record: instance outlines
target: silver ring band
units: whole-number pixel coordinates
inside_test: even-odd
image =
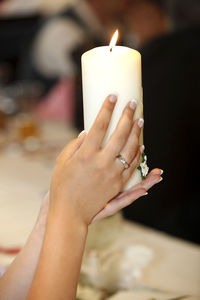
[[[128,169],[130,166],[125,159],[125,158],[120,155],[119,154],[116,158],[120,160],[120,161],[123,165],[125,169]]]

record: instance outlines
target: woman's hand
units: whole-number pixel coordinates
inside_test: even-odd
[[[88,135],[82,134],[65,148],[57,160],[50,188],[50,204],[46,222],[46,228],[43,243],[36,271],[26,299],[75,299],[77,284],[88,231],[88,225],[93,221],[106,215],[110,215],[120,207],[128,205],[133,199],[133,195],[128,196],[135,191],[120,193],[123,187],[139,164],[142,147],[139,144],[139,138],[143,124],[143,120],[139,120],[133,121],[133,117],[136,106],[136,102],[129,102],[124,110],[117,127],[106,145],[102,149],[102,144],[105,137],[117,98],[111,94],[105,101]],[[136,196],[141,196],[146,194],[146,190],[152,183],[148,183],[149,176],[142,184],[135,187],[137,190]],[[48,196],[41,211],[42,212],[38,222],[39,226],[45,226],[45,216],[47,212],[48,202]],[[126,160],[129,165],[129,169],[125,169],[124,164],[116,157],[121,154]],[[108,207],[112,205],[112,213],[108,213]]]
[[[92,222],[93,223],[109,216],[113,215],[118,212],[122,209],[128,206],[134,202],[136,200],[142,196],[146,195],[148,190],[156,184],[163,180],[161,176],[163,172],[161,169],[153,169],[148,175],[145,180],[126,191],[118,195],[107,204],[93,219]]]
[[[153,169],[148,175],[145,180],[144,180],[140,183],[126,191],[122,193],[120,193],[107,204],[93,219],[91,223],[93,223],[100,220],[113,215],[120,211],[122,209],[130,205],[135,201],[142,196],[146,195],[148,190],[161,181],[162,181],[162,177],[160,176],[164,173],[163,172],[162,170],[157,168],[158,169]],[[39,226],[40,230],[44,230],[46,223],[46,219],[49,207],[49,192],[45,197],[41,207],[39,216],[37,222],[37,226]],[[80,145],[80,140],[77,139],[73,141],[79,145]],[[86,133],[84,132],[80,134],[84,135],[83,136],[82,143],[86,135]]]
[[[66,210],[84,224],[89,225],[95,216],[105,207],[108,202],[119,194],[125,184],[129,179],[139,163],[141,151],[140,152],[139,138],[143,124],[142,119],[133,121],[136,104],[134,101],[127,104],[117,126],[117,127],[104,148],[101,147],[106,134],[117,99],[115,95],[110,95],[105,101],[92,127],[87,136],[83,134],[77,140],[73,141],[66,147],[58,158],[56,164],[51,184],[50,193],[50,209],[58,207],[64,211]],[[120,154],[125,158],[131,167],[125,170],[123,164],[116,157]],[[143,195],[146,194],[146,190],[142,189]]]

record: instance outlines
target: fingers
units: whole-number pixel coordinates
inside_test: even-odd
[[[163,180],[163,179],[160,175],[152,174],[154,173],[150,174],[150,176],[146,176],[148,177],[142,182],[142,187],[144,187],[147,191],[151,188],[156,184],[157,184]]]
[[[127,206],[131,204],[136,200],[141,197],[147,195],[147,190],[148,190],[153,186],[158,183],[162,180],[161,176],[164,172],[160,169],[153,169],[146,178],[143,182],[124,192],[119,194],[119,195],[112,200],[105,206],[103,210],[102,210],[96,215],[92,221],[92,223],[93,223],[104,218],[112,215],[116,213]]]
[[[124,147],[121,151],[120,153],[130,165],[131,161],[132,162],[135,157],[137,153],[139,141],[139,139],[141,132],[142,126],[143,128],[144,120],[142,119],[140,119],[135,121],[128,139]]]
[[[138,166],[140,162],[141,156],[141,148],[139,147],[137,147],[137,151],[136,155],[129,168],[125,170],[122,167],[123,184],[124,184],[129,180],[133,173],[136,169]]]
[[[139,189],[135,191],[134,191],[130,194],[131,193],[127,193],[123,198],[117,199],[117,198],[112,200],[106,205],[104,209],[93,218],[92,223],[94,223],[94,222],[109,216],[113,215],[125,207],[129,205],[136,200],[141,197],[147,194],[145,189]]]
[[[123,148],[126,143],[132,128],[133,124],[133,118],[136,107],[136,101],[130,101],[125,108],[116,128],[106,146],[105,145],[105,150],[108,156],[114,159],[120,152]]]
[[[106,134],[112,115],[115,105],[117,101],[117,97],[114,95],[109,95],[104,102],[99,113],[98,114],[94,123],[86,138],[85,143],[86,147],[89,144],[91,148],[95,149],[99,149],[100,148]]]
[[[153,169],[143,181],[137,185],[131,188],[130,191],[132,191],[139,188],[146,188],[144,189],[148,190],[154,186],[156,184],[162,181],[164,179],[160,176],[163,174],[163,170],[156,168],[158,169]]]
[[[158,169],[153,169],[144,180],[140,183],[134,186],[128,190],[127,190],[124,192],[120,193],[117,197],[118,199],[121,198],[128,193],[132,193],[131,192],[141,188],[143,188],[147,191],[151,188],[156,184],[157,184],[163,180],[164,179],[160,176],[163,174],[163,170],[156,168]]]
[[[58,159],[66,159],[64,160],[71,158],[73,156],[83,143],[87,135],[88,134],[84,131],[83,131],[79,134],[78,138],[75,139],[70,142],[63,150],[59,156]]]

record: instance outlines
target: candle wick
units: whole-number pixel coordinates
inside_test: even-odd
[[[110,49],[110,52],[112,52],[113,48],[112,46]]]

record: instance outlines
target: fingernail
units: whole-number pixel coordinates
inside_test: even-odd
[[[158,182],[158,183],[162,181],[163,180],[162,176],[159,181]]]
[[[132,100],[131,102],[130,100],[130,105],[129,105],[132,110],[136,110],[135,109],[137,105],[137,101],[136,100]]]
[[[143,144],[140,148],[140,152],[143,153],[145,149],[145,146]]]
[[[148,195],[148,192],[146,192],[146,193],[141,196],[144,196]]]
[[[141,129],[143,127],[144,123],[144,119],[142,118],[141,117],[138,121],[138,125]]]
[[[116,103],[117,99],[117,96],[113,94],[109,95],[109,101],[112,103]]]
[[[78,136],[78,138],[87,131],[83,130]]]
[[[164,171],[161,169],[157,169],[157,168],[151,171],[153,172],[150,172],[154,175],[162,175]]]

